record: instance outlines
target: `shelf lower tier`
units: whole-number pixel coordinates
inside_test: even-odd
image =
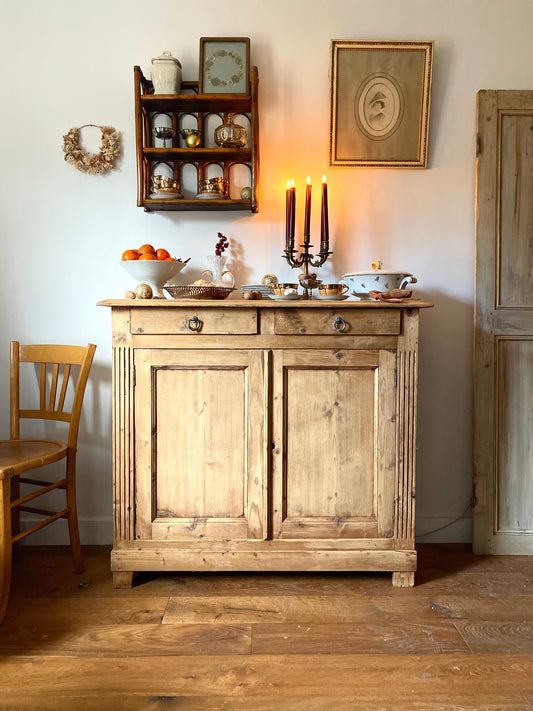
[[[252,152],[250,148],[234,149],[236,148],[220,148],[210,147],[206,148],[202,147],[194,149],[171,147],[148,147],[143,149],[143,154],[146,159],[153,161],[180,161],[184,163],[219,162],[227,162],[248,164],[252,162]]]
[[[253,205],[249,200],[231,199],[225,200],[215,199],[211,200],[205,199],[182,199],[172,200],[164,199],[160,200],[152,199],[147,199],[142,202],[140,206],[144,207],[145,211],[191,211],[196,210],[201,211],[212,210],[220,211],[235,210],[257,212],[257,207]]]

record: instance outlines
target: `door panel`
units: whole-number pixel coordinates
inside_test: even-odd
[[[368,476],[374,469],[376,434],[373,417],[369,417],[364,407],[354,405],[355,392],[361,403],[372,403],[375,395],[375,367],[360,370],[291,368],[286,374],[286,394],[291,422],[299,424],[287,427],[285,442],[287,476],[286,487],[286,514],[288,518],[313,517],[364,517],[375,521],[374,476]],[[353,446],[354,442],[361,443],[357,448]],[[304,397],[307,392],[313,397]],[[305,446],[301,446],[303,436]]]
[[[302,351],[279,351],[274,353],[274,390],[275,394],[274,435],[274,536],[287,538],[392,537],[393,513],[395,444],[395,395],[394,380],[395,354],[387,351]]]
[[[244,472],[246,437],[235,437],[236,432],[243,431],[246,418],[245,397],[232,397],[230,408],[227,401],[227,393],[245,393],[246,370],[240,367],[227,370],[185,369],[173,367],[154,370],[154,395],[156,411],[156,426],[153,438],[157,468],[156,513],[157,518],[218,517],[238,518],[244,516],[245,478]],[[176,453],[179,461],[179,476],[176,477]]]
[[[476,271],[474,362],[474,549],[475,553],[533,554],[533,523],[532,519],[533,487],[533,418],[531,411],[533,392],[533,201],[533,91],[483,91],[478,93],[478,139],[479,151],[476,173]]]
[[[498,271],[499,294],[498,307],[533,306],[533,256],[532,241],[533,219],[533,202],[531,198],[533,194],[533,113],[517,114],[501,113],[501,165],[500,196],[499,207],[501,211],[499,243],[500,261]]]
[[[136,386],[135,390],[136,414],[135,452],[137,477],[136,486],[137,504],[136,535],[145,539],[185,539],[208,538],[261,539],[266,536],[266,505],[263,494],[267,459],[266,432],[266,370],[264,353],[256,351],[137,350],[135,356]]]
[[[498,339],[497,358],[498,407],[497,436],[498,449],[497,454],[497,501],[498,505],[495,511],[495,533],[533,532],[533,477],[525,477],[523,472],[533,472],[533,450],[532,446],[533,424],[533,340],[511,339]],[[529,373],[530,377],[524,378],[524,373]],[[524,437],[524,432],[530,432],[529,436]]]

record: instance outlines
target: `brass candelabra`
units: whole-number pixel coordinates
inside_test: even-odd
[[[316,268],[322,266],[333,252],[329,251],[329,244],[322,240],[321,247],[316,257],[310,253],[310,249],[314,246],[310,243],[310,235],[304,235],[304,242],[300,245],[301,251],[295,256],[297,251],[294,247],[294,240],[290,240],[288,245],[284,250],[283,255],[292,268],[303,268],[302,272],[298,277],[299,282],[304,290],[304,298],[312,298],[312,289],[317,288],[321,281],[317,279],[317,275],[313,272],[309,272],[309,267]]]

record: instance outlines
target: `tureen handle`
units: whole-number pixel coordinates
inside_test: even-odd
[[[407,284],[412,284],[417,283],[417,278],[410,274],[408,274],[403,277],[399,287],[400,289],[404,289],[405,288]]]

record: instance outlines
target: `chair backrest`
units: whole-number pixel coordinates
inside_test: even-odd
[[[10,439],[20,439],[20,419],[25,418],[29,419],[54,420],[69,423],[68,442],[69,447],[76,447],[79,424],[84,393],[90,369],[96,348],[95,344],[89,344],[85,347],[65,345],[22,345],[14,340],[11,344],[10,386]],[[34,409],[20,409],[20,363],[33,363],[39,365],[39,407]],[[65,402],[72,366],[80,366],[74,389],[72,406],[69,412],[65,411]]]

